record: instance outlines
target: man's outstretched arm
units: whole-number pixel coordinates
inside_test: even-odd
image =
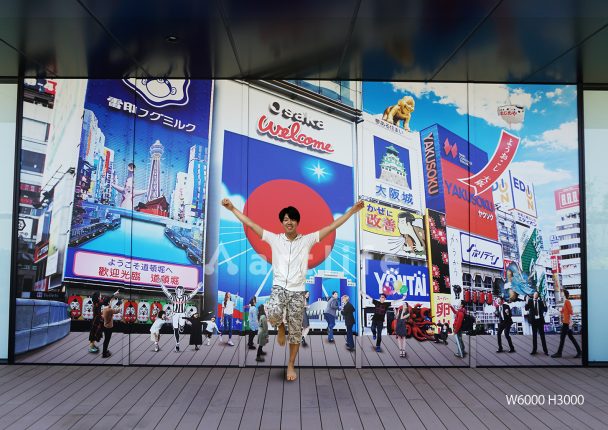
[[[223,206],[234,214],[241,223],[250,228],[259,236],[262,237],[263,233],[263,229],[257,224],[235,207],[229,199],[226,198],[221,201],[222,206]]]
[[[319,231],[319,241],[323,240],[323,239],[345,223],[350,217],[360,211],[364,206],[364,202],[360,199],[355,205],[350,208],[347,212],[335,220],[330,224]]]

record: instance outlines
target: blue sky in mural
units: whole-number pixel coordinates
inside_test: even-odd
[[[520,137],[522,141],[511,168],[525,175],[534,183],[539,217],[539,224],[547,241],[558,219],[555,211],[553,193],[555,189],[578,184],[578,151],[576,86],[483,84],[421,83],[397,82],[392,83],[363,82],[363,110],[373,115],[381,115],[385,108],[405,95],[412,95],[417,103],[409,125],[413,131],[418,131],[437,122],[482,149],[491,157],[503,128]],[[523,105],[526,111],[523,123],[511,127],[497,115],[497,107],[506,104]]]

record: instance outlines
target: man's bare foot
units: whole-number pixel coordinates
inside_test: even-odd
[[[297,374],[294,366],[292,365],[288,365],[287,369],[286,376],[287,381],[295,381],[297,378]]]
[[[286,342],[285,329],[285,327],[283,323],[282,323],[278,326],[278,330],[277,341],[280,346],[284,346]]]

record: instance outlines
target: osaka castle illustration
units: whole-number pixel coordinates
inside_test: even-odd
[[[401,188],[409,189],[405,167],[399,157],[399,153],[393,145],[391,145],[386,148],[386,153],[384,154],[380,163],[381,174],[379,179],[385,183],[397,186]]]

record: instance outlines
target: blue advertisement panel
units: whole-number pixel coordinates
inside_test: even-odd
[[[159,288],[161,283],[171,287],[181,285],[192,290],[202,279],[201,264],[204,260],[205,188],[207,169],[210,109],[212,81],[167,80],[126,80],[94,80],[89,82],[86,94],[79,153],[71,232],[65,270],[65,278],[87,279]]]
[[[317,157],[313,154],[294,150],[226,131],[224,135],[222,184],[227,195],[235,202],[244,202],[244,212],[263,228],[275,233],[282,233],[282,228],[278,216],[280,209],[290,205],[296,207],[302,216],[297,231],[302,234],[312,233],[331,223],[334,218],[346,212],[353,205],[353,172],[351,167]],[[269,246],[256,235],[244,231],[237,219],[221,218],[219,228],[219,237],[229,264],[218,263],[218,308],[222,305],[225,292],[230,292],[234,300],[234,295],[241,294],[246,304],[251,297],[257,296],[259,304],[263,304],[269,297],[272,287],[272,275]],[[335,234],[312,247],[306,280],[306,289],[310,292],[309,305],[311,327],[315,328],[325,307],[325,300],[334,290],[341,296],[345,294],[351,297],[351,301],[357,308],[356,259],[355,231],[345,226]],[[237,329],[241,327],[244,315],[237,300],[235,304],[235,325]],[[268,160],[272,160],[272,168],[269,168]]]
[[[438,131],[438,126],[434,125],[421,131],[420,136],[422,146],[424,186],[426,199],[426,204],[428,208],[445,213],[445,203],[443,193],[443,183],[441,166],[441,162]]]
[[[379,260],[366,260],[366,292],[371,298],[376,298],[381,294],[385,294],[388,300],[406,301],[413,306],[417,304],[428,304],[430,300],[430,294],[428,278],[427,274],[429,270],[424,266],[417,266],[390,262]]]

